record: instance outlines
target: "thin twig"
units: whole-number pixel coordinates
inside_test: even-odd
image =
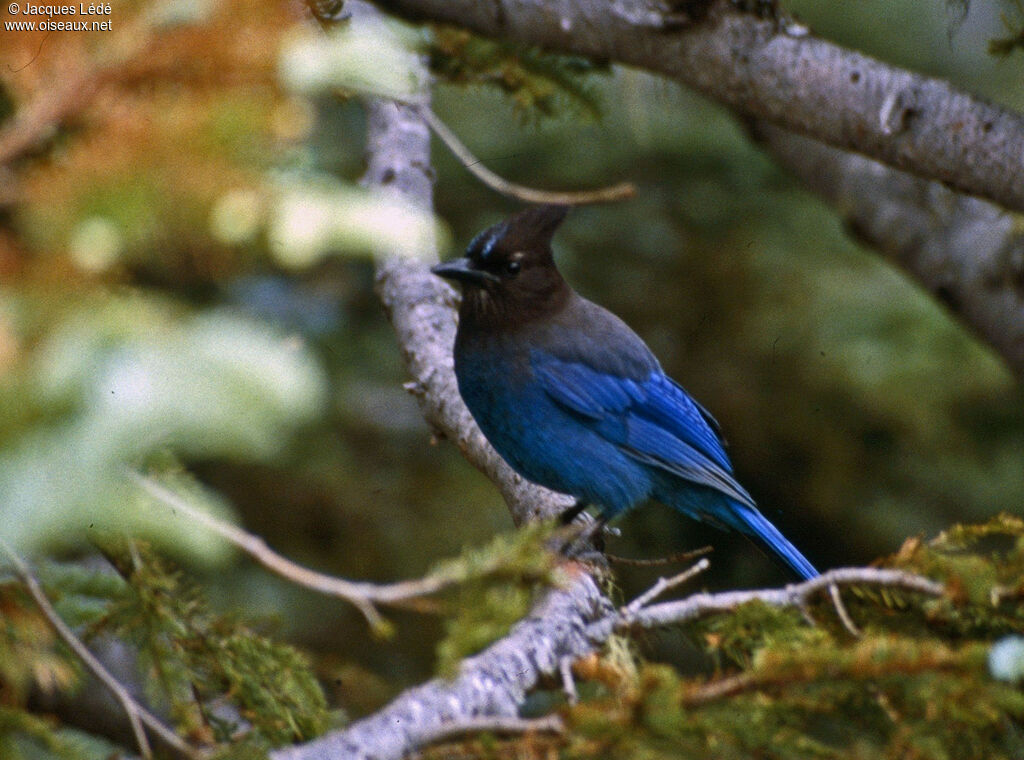
[[[684,706],[696,706],[706,704],[750,690],[761,690],[774,687],[783,687],[810,682],[822,677],[819,670],[797,664],[787,672],[781,673],[745,672],[707,682],[683,695],[681,701]],[[882,659],[856,659],[856,665],[841,665],[827,676],[833,682],[842,679],[852,679],[867,682],[869,692],[874,696],[882,709],[894,723],[899,723],[900,717],[884,693],[877,690],[877,678],[892,675],[892,663]],[[900,664],[899,669],[900,676],[909,676],[918,673],[934,674],[937,670],[962,666],[965,654],[955,649],[946,649],[934,652],[922,652],[918,657]]]
[[[705,546],[694,550],[680,552],[657,558],[639,558],[623,557],[605,552],[605,556],[612,564],[635,567],[650,567],[687,562],[714,552],[712,546]]]
[[[464,145],[453,131],[425,105],[420,105],[416,108],[424,120],[441,141],[445,144],[466,168],[485,184],[500,193],[526,202],[568,205],[580,205],[624,200],[635,195],[636,189],[632,183],[626,182],[594,190],[573,192],[547,191],[525,186],[508,181],[484,166],[478,158]]]
[[[579,699],[572,670],[573,660],[569,657],[561,657],[559,664],[559,670],[562,681],[563,691],[569,705],[576,705]]]
[[[502,735],[515,735],[529,733],[545,733],[560,734],[564,732],[564,725],[559,716],[551,714],[540,718],[530,719],[502,716],[480,716],[444,723],[422,732],[418,738],[421,747],[482,733]]]
[[[832,583],[828,590],[838,617],[848,632],[856,638],[859,638],[862,634],[850,615],[843,602],[840,593],[838,585]]]
[[[43,615],[68,647],[80,658],[87,667],[111,692],[121,705],[129,720],[140,752],[147,760],[153,756],[143,725],[149,728],[171,747],[188,758],[200,758],[201,754],[187,744],[173,731],[133,699],[125,688],[88,649],[56,612],[29,567],[6,542],[0,540],[0,548],[7,557]]]
[[[675,576],[668,578],[661,577],[652,587],[621,609],[620,614],[625,618],[630,618],[663,593],[683,583],[707,569],[710,565],[708,558],[703,558],[691,567]]]
[[[174,510],[178,510],[244,551],[267,569],[294,583],[330,596],[341,598],[353,604],[364,616],[373,628],[379,629],[385,623],[373,604],[401,605],[416,599],[436,593],[454,584],[455,580],[439,575],[431,575],[420,579],[389,584],[376,584],[364,582],[354,582],[308,569],[273,551],[263,539],[238,527],[222,521],[201,510],[195,508],[177,494],[156,481],[133,470],[128,470],[129,477],[149,494]]]
[[[749,602],[758,601],[771,606],[804,608],[811,597],[835,584],[847,585],[860,583],[903,588],[931,596],[940,596],[945,592],[942,584],[914,574],[898,570],[854,567],[834,569],[810,580],[776,589],[752,590],[694,594],[682,600],[666,602],[636,610],[630,615],[619,614],[612,620],[598,622],[595,626],[609,625],[614,629],[651,628],[694,620],[710,614],[729,611]]]
[[[683,701],[686,706],[696,706],[711,702],[723,697],[737,693],[749,688],[758,683],[756,677],[749,673],[740,673],[735,675],[711,681],[696,689],[683,697]]]

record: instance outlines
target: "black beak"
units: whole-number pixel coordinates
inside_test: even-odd
[[[471,285],[482,286],[488,282],[498,281],[497,277],[490,273],[475,268],[472,261],[467,257],[457,259],[439,264],[431,268],[431,272],[441,277]]]

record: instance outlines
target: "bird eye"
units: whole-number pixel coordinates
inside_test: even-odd
[[[514,275],[518,273],[521,269],[521,262],[518,260],[510,260],[505,264],[505,269],[508,274]]]

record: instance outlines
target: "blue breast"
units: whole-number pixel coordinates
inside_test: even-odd
[[[610,517],[650,497],[653,484],[649,468],[630,457],[604,435],[593,429],[592,421],[555,402],[536,379],[529,355],[514,342],[493,338],[483,343],[472,341],[456,347],[456,373],[461,395],[484,434],[502,457],[518,472],[529,480],[602,507]]]

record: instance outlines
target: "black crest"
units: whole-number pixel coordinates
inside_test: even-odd
[[[533,252],[549,250],[553,235],[569,211],[569,206],[549,204],[530,208],[518,213],[478,234],[467,247],[466,255],[478,264],[485,265],[494,258],[505,256],[517,251],[528,251]]]

